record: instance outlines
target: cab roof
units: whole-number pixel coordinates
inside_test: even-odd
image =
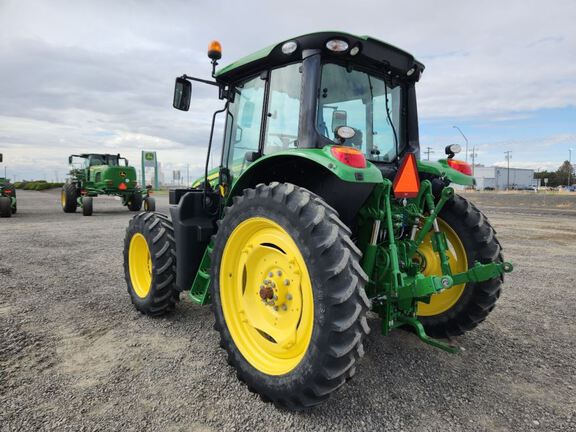
[[[339,59],[355,64],[386,73],[398,79],[418,81],[425,66],[416,60],[411,54],[396,47],[369,36],[359,36],[337,31],[326,31],[324,32],[312,33],[288,39],[260,50],[218,70],[215,76],[217,81],[225,83],[232,83],[267,69],[294,62],[302,59],[303,50],[320,49],[324,57]],[[333,39],[343,40],[348,43],[348,49],[343,52],[333,52],[326,47],[326,43]],[[284,54],[281,46],[290,41],[296,41],[297,48],[292,54]],[[353,56],[349,53],[354,46],[359,46],[359,53]]]

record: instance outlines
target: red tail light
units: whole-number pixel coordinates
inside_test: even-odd
[[[10,189],[5,189],[4,192],[8,195],[12,194],[12,190]]]
[[[118,189],[122,190],[126,190],[127,188],[126,184],[123,182],[119,184]]]
[[[450,159],[448,159],[447,162],[450,167],[466,175],[472,176],[472,169],[471,165],[466,162],[458,160]]]
[[[341,146],[335,146],[331,148],[331,152],[334,157],[341,162],[349,166],[356,168],[366,168],[366,160],[364,154],[360,151],[356,149],[351,147]]]

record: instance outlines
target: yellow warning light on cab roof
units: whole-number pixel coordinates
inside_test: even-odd
[[[222,56],[222,48],[220,42],[216,40],[214,40],[209,44],[208,51],[208,57],[213,60],[219,60]]]

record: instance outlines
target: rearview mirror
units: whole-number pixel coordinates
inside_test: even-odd
[[[179,110],[188,111],[190,104],[192,87],[190,82],[184,78],[178,77],[180,78],[176,78],[175,86],[173,103],[173,107]]]
[[[3,154],[0,153],[0,162],[4,161],[3,160]]]

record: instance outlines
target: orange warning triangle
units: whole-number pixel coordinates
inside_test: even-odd
[[[408,153],[403,160],[393,183],[393,190],[395,198],[413,198],[418,195],[420,183],[416,162],[416,158],[414,153]]]

